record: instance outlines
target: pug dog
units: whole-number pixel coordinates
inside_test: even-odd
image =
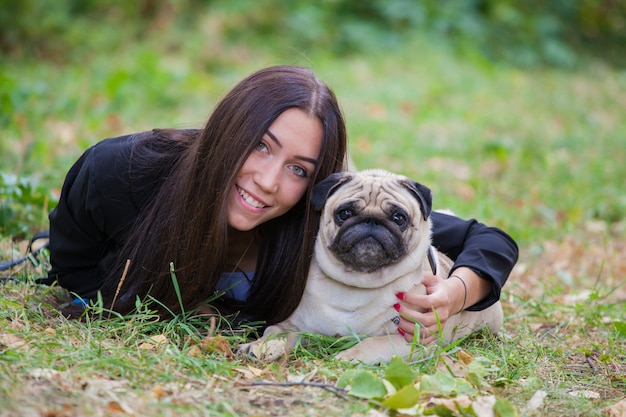
[[[407,358],[415,347],[397,332],[396,313],[393,306],[397,301],[395,294],[402,292],[425,293],[425,286],[421,283],[424,270],[430,269],[442,279],[447,279],[453,262],[431,246],[431,227],[432,195],[429,188],[403,176],[378,169],[333,174],[314,187],[312,199],[313,209],[322,210],[320,224],[306,286],[300,304],[289,318],[282,322],[268,327],[261,338],[253,342],[239,346],[239,352],[252,354],[263,360],[272,361],[288,353],[297,342],[300,333],[314,333],[328,336],[365,335],[358,344],[338,354],[337,359],[375,364],[389,362],[394,355]],[[502,323],[502,310],[499,302],[482,311],[462,311],[452,316],[445,322],[440,339],[446,342],[452,342],[483,327],[488,327],[494,332],[498,331]]]

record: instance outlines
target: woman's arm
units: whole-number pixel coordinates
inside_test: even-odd
[[[489,227],[474,220],[467,221],[453,216],[435,212],[432,217],[433,225],[433,245],[455,261],[448,279],[442,280],[426,272],[423,282],[426,287],[427,295],[405,294],[398,294],[400,301],[396,306],[402,319],[398,328],[407,341],[412,341],[416,321],[422,324],[420,341],[425,344],[433,340],[438,326],[437,319],[442,326],[449,317],[463,310],[482,310],[499,301],[501,290],[518,258],[518,247],[511,237],[500,229]]]
[[[465,308],[470,310],[477,311],[485,309],[499,300],[501,291],[509,275],[518,259],[519,252],[517,244],[508,234],[498,228],[487,226],[474,220],[464,220],[457,217],[437,212],[433,212],[431,217],[433,225],[432,238],[433,246],[451,258],[454,262],[450,275],[454,275],[454,271],[462,267],[468,268],[480,277],[491,283],[490,292],[476,302],[466,304]]]
[[[114,252],[120,232],[138,215],[128,191],[128,162],[131,136],[104,140],[86,150],[70,169],[65,179],[57,207],[49,214],[50,226],[50,254],[51,268],[48,274],[50,278],[58,280],[59,284],[67,290],[84,298],[93,298],[103,283],[103,277],[114,258]]]

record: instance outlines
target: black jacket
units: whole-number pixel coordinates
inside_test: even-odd
[[[65,180],[58,205],[50,214],[50,253],[51,269],[48,277],[58,280],[61,286],[83,298],[93,298],[102,284],[105,273],[110,267],[127,233],[134,223],[141,209],[153,199],[168,173],[161,170],[153,170],[148,173],[140,172],[131,162],[133,146],[139,136],[145,139],[150,132],[124,136],[104,140],[89,148],[70,169]],[[518,258],[518,247],[511,237],[499,229],[487,226],[474,220],[465,220],[442,213],[432,212],[433,245],[455,261],[454,268],[462,266],[469,267],[482,277],[491,281],[493,290],[489,297],[468,309],[481,310],[499,301],[501,290]]]

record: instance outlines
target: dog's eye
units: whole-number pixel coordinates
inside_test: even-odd
[[[406,224],[407,220],[407,216],[405,214],[395,211],[392,215],[392,219],[398,226],[402,226]]]
[[[352,210],[347,208],[345,208],[337,210],[336,215],[336,220],[340,222],[344,222],[348,219],[353,216],[353,212]]]

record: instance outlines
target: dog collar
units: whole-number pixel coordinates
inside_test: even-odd
[[[432,271],[434,275],[437,275],[437,263],[438,265],[437,253],[433,247],[432,244],[429,248],[427,255],[430,266]]]

